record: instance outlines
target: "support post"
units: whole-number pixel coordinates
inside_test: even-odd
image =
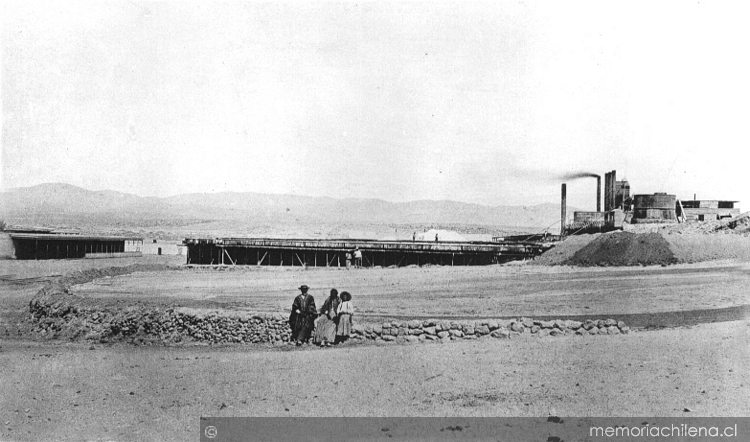
[[[227,250],[225,249],[227,248],[223,248],[223,250],[229,260],[232,264],[233,266],[236,265],[236,261],[232,260],[231,256],[229,255]],[[222,265],[223,263],[223,256],[222,258]]]

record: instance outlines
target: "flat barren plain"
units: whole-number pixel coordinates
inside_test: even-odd
[[[189,345],[174,347],[33,340],[11,334],[0,338],[0,440],[189,440],[197,437],[200,416],[741,416],[750,414],[750,376],[750,323],[747,312],[750,265],[739,261],[717,261],[699,264],[629,268],[584,268],[513,265],[481,267],[437,267],[390,269],[297,269],[257,268],[216,270],[179,268],[104,278],[72,288],[72,292],[103,304],[131,302],[287,313],[299,285],[308,284],[319,303],[331,287],[352,292],[359,320],[369,322],[406,317],[573,317],[622,318],[636,329],[628,335],[543,337],[522,336],[507,340],[489,338],[440,344],[348,344],[328,350],[310,346],[273,348],[263,345]],[[84,260],[27,263],[1,262],[2,275],[13,275],[0,283],[0,326],[9,327],[22,316],[30,298],[51,278],[87,268],[133,264],[119,260]],[[141,262],[175,265],[174,259],[151,257]]]
[[[367,321],[394,318],[439,318],[587,317],[630,317],[637,315],[735,308],[750,304],[750,264],[723,261],[689,265],[606,268],[584,268],[513,265],[470,267],[440,267],[373,269],[302,268],[228,267],[222,270],[196,269],[144,272],[96,280],[73,288],[73,293],[98,300],[103,303],[126,300],[167,305],[239,310],[254,312],[288,312],[301,284],[307,284],[320,307],[331,288],[351,292],[359,317]]]

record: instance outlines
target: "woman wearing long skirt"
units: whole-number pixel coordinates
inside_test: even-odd
[[[315,322],[314,343],[323,346],[331,346],[335,341],[337,324],[338,320],[337,311],[341,301],[338,292],[335,288],[330,290],[330,295],[325,301],[320,311],[320,315]]]
[[[339,343],[345,342],[350,336],[352,328],[352,317],[354,312],[354,308],[351,301],[352,297],[350,293],[345,291],[341,293],[341,301],[342,301],[337,310],[338,316],[338,323],[336,331],[336,342]]]

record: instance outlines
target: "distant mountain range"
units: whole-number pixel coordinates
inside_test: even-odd
[[[179,225],[212,221],[240,221],[244,223],[267,223],[386,224],[400,225],[461,224],[512,227],[524,230],[543,229],[552,224],[550,231],[555,231],[560,214],[560,205],[550,203],[531,206],[488,206],[443,200],[439,201],[425,200],[397,203],[374,199],[342,199],[288,195],[278,195],[243,192],[228,192],[204,194],[195,193],[162,198],[141,196],[113,191],[91,191],[68,184],[50,183],[30,187],[14,188],[0,194],[0,217],[10,224],[43,225],[79,224],[84,221],[100,224],[135,225],[145,220],[157,220],[159,225]]]

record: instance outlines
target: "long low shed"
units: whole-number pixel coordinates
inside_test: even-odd
[[[257,238],[221,238],[215,239],[187,238],[184,242],[188,250],[187,263],[201,265],[246,265],[289,266],[342,267],[347,265],[348,254],[358,247],[362,253],[362,265],[368,267],[380,266],[437,265],[485,265],[535,257],[550,248],[553,244],[530,242],[506,243],[398,241],[355,240],[349,239],[279,239]]]
[[[141,256],[141,250],[144,238],[134,237],[106,236],[60,234],[9,233],[12,244],[15,259],[24,260],[97,258],[111,257]]]

